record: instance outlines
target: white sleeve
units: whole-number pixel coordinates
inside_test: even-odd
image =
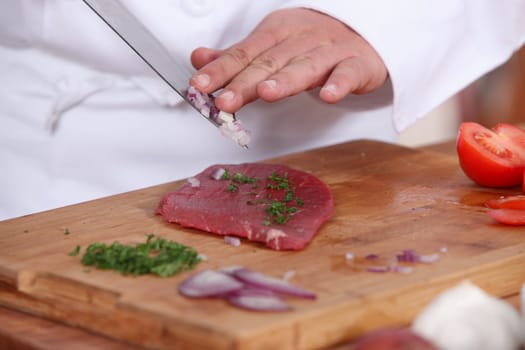
[[[432,109],[485,73],[505,62],[525,41],[525,0],[464,0],[444,1],[422,0],[401,0],[397,1],[385,0],[350,1],[330,0],[318,1],[308,0],[291,0],[286,3],[286,7],[303,7],[315,9],[342,21],[362,35],[376,50],[386,64],[394,88],[393,113],[393,121],[398,131],[403,130]]]
[[[42,32],[44,15],[44,0],[2,0],[0,3],[0,45],[16,47],[21,47],[30,46]]]

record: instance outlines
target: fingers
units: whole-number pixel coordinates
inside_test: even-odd
[[[274,12],[265,18],[246,39],[223,51],[206,48],[195,49],[191,57],[192,63],[198,70],[189,83],[207,94],[218,91],[215,101],[218,108],[227,112],[235,112],[244,105],[259,98],[269,102],[277,101],[313,88],[322,87],[319,98],[328,103],[335,103],[351,93],[364,93],[374,90],[383,84],[387,76],[386,66],[376,52],[366,41],[350,28],[333,18],[317,12],[305,9],[288,9]]]
[[[308,40],[294,40],[290,42],[285,41],[264,52],[257,57],[236,76],[232,79],[221,93],[219,93],[215,102],[220,109],[230,112],[234,112],[244,105],[258,98],[262,98],[271,102],[275,87],[283,89],[281,86],[276,86],[276,81],[270,78],[277,74],[286,75],[286,69],[294,58],[297,52],[302,52],[310,49],[314,44]],[[312,74],[307,74],[299,69],[296,75],[289,80],[300,79],[305,82],[297,86],[299,90],[303,90],[310,84],[312,79],[318,79]],[[279,93],[279,96],[289,96],[301,91],[287,87]],[[326,72],[330,64],[323,64],[324,72]],[[261,95],[259,88],[266,92]]]
[[[221,51],[214,49],[201,47],[194,50],[191,55],[191,63],[196,69],[200,69],[212,61],[220,57]]]
[[[220,52],[216,50],[206,49],[198,49],[192,53],[192,63],[200,70],[192,78],[190,83],[203,92],[210,93],[215,91],[221,88],[246,67],[257,57],[268,48],[276,44],[275,39],[268,31],[255,31],[242,41],[226,50]],[[201,68],[198,67],[203,64]]]
[[[302,55],[295,57],[284,67],[266,80],[258,84],[257,89],[258,96],[264,100],[270,102],[276,101],[322,85],[330,73],[332,69],[344,56],[346,50],[341,47],[334,47],[331,45],[322,45]]]
[[[387,77],[387,73],[386,68],[380,64],[378,64],[361,56],[348,58],[337,64],[324,84],[319,94],[322,101],[329,103],[334,103],[338,102],[350,94],[361,94],[373,91],[381,86],[385,81]]]

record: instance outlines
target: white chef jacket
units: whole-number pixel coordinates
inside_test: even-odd
[[[124,0],[125,4],[169,50],[177,60],[191,69],[189,59],[191,51],[199,46],[225,48],[244,38],[265,15],[278,8],[299,6],[311,8],[335,17],[352,27],[374,46],[386,64],[390,78],[382,88],[370,94],[350,96],[336,105],[323,104],[317,97],[318,91],[307,92],[277,103],[255,102],[245,107],[236,114],[253,134],[250,149],[244,149],[225,138],[177,96],[97,17],[79,0],[3,0],[0,6],[0,220],[188,177],[215,163],[236,163],[253,161],[359,138],[396,141],[396,134],[475,79],[505,61],[525,40],[525,22],[519,18],[525,11],[525,0],[457,0],[444,2],[419,0],[316,1],[184,0]]]

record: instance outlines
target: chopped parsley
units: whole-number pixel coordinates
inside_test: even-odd
[[[223,180],[229,180],[231,179],[231,175],[227,169],[225,169],[225,171],[221,177],[220,179]]]
[[[288,176],[288,172],[280,176],[277,172],[273,172],[267,178],[264,187],[267,191],[265,199],[246,200],[246,205],[259,205],[264,206],[264,210],[267,215],[263,220],[263,225],[268,226],[273,223],[282,225],[287,223],[292,216],[298,211],[297,207],[302,207],[304,204],[303,200],[296,195],[292,180]],[[257,188],[258,188],[260,180],[255,177],[251,177],[241,173],[236,173],[232,175],[227,169],[219,180],[230,181],[225,190],[232,193],[236,193],[242,185],[250,184],[252,191],[247,192],[242,193],[257,197],[261,194],[252,190]]]
[[[80,246],[78,245],[67,255],[73,256],[77,256],[80,252]]]
[[[138,243],[134,246],[130,245],[125,245],[115,242],[110,245],[102,243],[94,243],[88,246],[82,258],[82,264],[86,266],[93,266],[99,269],[110,270],[115,270],[124,275],[132,275],[136,276],[146,274],[153,274],[163,277],[168,277],[183,271],[192,269],[201,261],[196,250],[173,241],[169,241],[161,238],[154,239],[154,234],[149,234],[145,243]]]
[[[71,233],[69,229],[70,228],[65,228],[64,233],[65,235],[69,235]]]
[[[250,177],[241,173],[237,173],[233,176],[232,181],[235,182],[236,182],[240,184],[252,184],[257,183],[258,179],[254,177]]]
[[[236,192],[238,189],[238,184],[237,186],[234,182],[230,183],[226,189],[229,192]]]

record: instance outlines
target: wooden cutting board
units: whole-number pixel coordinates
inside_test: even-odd
[[[313,173],[328,184],[334,194],[335,214],[307,248],[298,252],[278,252],[244,240],[240,247],[229,246],[219,237],[165,223],[154,211],[163,193],[178,187],[183,182],[174,182],[64,208],[0,222],[0,304],[9,307],[84,328],[132,344],[154,349],[316,349],[347,341],[376,328],[408,324],[427,303],[440,292],[464,279],[469,279],[496,296],[516,295],[525,279],[525,229],[497,225],[487,216],[482,204],[487,199],[519,190],[492,190],[476,186],[462,174],[455,157],[372,141],[356,141],[270,160]],[[229,265],[240,265],[278,277],[295,270],[292,282],[316,292],[319,297],[316,301],[289,299],[294,311],[282,313],[257,313],[237,309],[220,300],[190,300],[177,294],[177,285],[190,274],[205,268],[218,268]],[[176,277],[164,279],[150,276],[126,277],[114,272],[86,269],[80,262],[80,256],[67,255],[78,245],[84,248],[95,242],[137,243],[144,240],[149,233],[192,246],[208,258],[195,270]],[[410,274],[368,272],[367,267],[373,263],[362,257],[372,252],[388,260],[404,249],[413,249],[422,254],[440,253],[440,259],[432,264],[415,264]],[[345,259],[346,252],[356,256],[353,262]]]

